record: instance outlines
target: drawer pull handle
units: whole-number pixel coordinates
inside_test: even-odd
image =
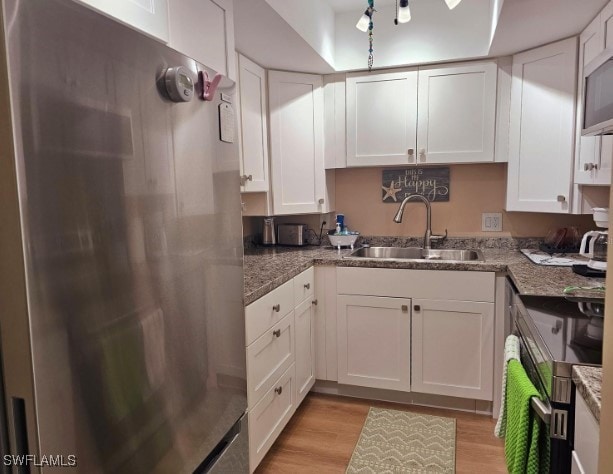
[[[272,307],[273,311],[278,312],[280,312],[280,304],[277,304]]]
[[[279,395],[281,395],[283,390],[282,386],[278,386],[280,387],[275,388],[275,392]]]
[[[313,305],[317,306],[318,304],[318,300],[316,299],[312,301],[312,305]]]
[[[421,309],[420,305],[414,305],[414,310],[416,311],[420,311]]]
[[[310,283],[306,283],[305,285],[304,283],[304,288],[308,290],[310,289]]]
[[[281,331],[282,330],[278,329],[273,331],[273,335],[278,338],[280,337]]]

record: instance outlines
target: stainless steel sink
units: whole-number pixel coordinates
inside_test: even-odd
[[[402,248],[400,247],[363,247],[353,251],[344,258],[369,259],[411,260],[455,261],[463,262],[470,261],[484,261],[483,253],[479,250],[439,249],[426,249],[415,247]]]

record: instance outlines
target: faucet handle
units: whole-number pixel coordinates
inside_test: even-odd
[[[445,234],[443,235],[438,235],[434,234],[430,236],[431,240],[436,241],[441,241],[441,242],[447,239],[448,235],[448,232],[446,228],[445,230]]]

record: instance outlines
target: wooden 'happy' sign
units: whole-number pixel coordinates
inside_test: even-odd
[[[429,167],[425,168],[415,167],[403,169],[384,169],[382,172],[382,198],[383,202],[393,203],[400,202],[406,197],[412,194],[419,194],[424,196],[431,202],[444,202],[449,201],[450,183],[450,167]]]

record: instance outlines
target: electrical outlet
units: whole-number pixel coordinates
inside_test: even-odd
[[[487,232],[502,232],[502,213],[482,213],[482,231]]]

